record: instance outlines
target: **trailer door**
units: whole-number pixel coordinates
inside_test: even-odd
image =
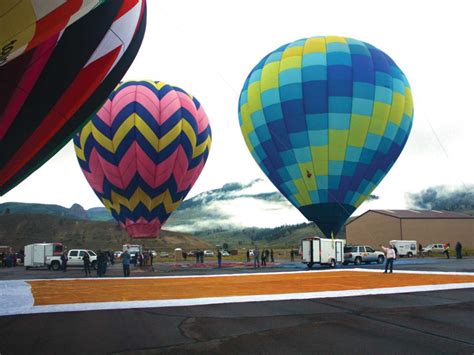
[[[304,263],[308,263],[312,262],[311,254],[312,248],[311,249],[312,240],[302,240],[302,262]]]
[[[343,251],[343,245],[342,241],[337,241],[335,242],[335,246],[336,262],[338,263],[342,263],[344,258]]]
[[[316,263],[321,263],[321,253],[322,249],[321,240],[319,239],[314,239],[313,241],[312,239],[313,251],[313,262]]]
[[[43,265],[44,263],[45,255],[44,250],[45,252],[45,246],[43,245],[39,245],[37,246],[33,246],[33,265]]]

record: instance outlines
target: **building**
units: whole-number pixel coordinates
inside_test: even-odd
[[[425,246],[432,243],[450,243],[453,249],[457,241],[461,242],[464,248],[474,249],[474,217],[463,214],[445,211],[425,210],[370,210],[346,223],[346,236],[348,244],[364,244],[377,247],[381,244],[387,244],[391,240],[415,240]]]

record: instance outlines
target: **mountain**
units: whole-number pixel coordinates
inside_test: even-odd
[[[124,243],[141,244],[150,249],[171,251],[178,246],[187,250],[194,249],[209,249],[213,246],[200,239],[185,233],[162,230],[160,237],[155,239],[144,239],[132,240],[128,236],[117,223],[109,221],[91,221],[58,216],[51,214],[28,214],[17,213],[0,215],[0,244],[11,246],[18,250],[31,243],[44,242],[61,242],[69,248],[81,248],[115,250],[121,250]]]

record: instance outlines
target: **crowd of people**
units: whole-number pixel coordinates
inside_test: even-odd
[[[23,250],[18,251],[20,252],[16,252],[11,248],[10,248],[0,252],[0,267],[16,267],[18,263],[23,264],[24,262],[24,254]]]

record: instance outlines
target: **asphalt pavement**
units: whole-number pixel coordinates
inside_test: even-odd
[[[199,306],[38,314],[0,317],[0,354],[120,354],[184,354],[360,354],[365,353],[414,354],[474,354],[474,289],[464,289],[387,295],[306,300],[255,302]],[[426,258],[399,261],[394,269],[440,271],[474,271],[474,258],[458,259]],[[0,279],[39,278],[81,275],[81,270],[69,270],[65,273],[19,269],[15,271],[0,269]],[[212,267],[195,270],[185,268],[166,271],[158,266],[155,271],[143,271],[143,275],[214,273],[223,272]],[[266,270],[279,271],[300,270],[303,266],[298,263],[280,263]],[[225,269],[225,273],[254,271],[247,266],[237,267]],[[120,264],[110,268],[110,276],[116,273],[120,276]],[[366,268],[381,268],[381,265],[371,265]],[[191,283],[188,287],[200,287]]]

